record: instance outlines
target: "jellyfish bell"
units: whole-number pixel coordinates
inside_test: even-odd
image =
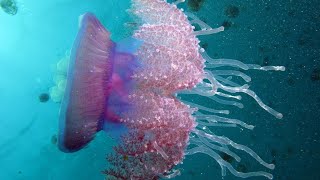
[[[79,150],[86,146],[94,137],[97,132],[101,130],[106,130],[116,136],[121,132],[126,130],[125,126],[119,122],[120,114],[124,111],[128,111],[130,108],[127,98],[129,92],[135,85],[131,80],[131,75],[135,68],[139,66],[134,56],[131,54],[140,43],[132,39],[128,39],[123,42],[115,43],[110,38],[110,34],[93,14],[87,13],[80,17],[80,28],[72,49],[68,72],[65,92],[61,105],[59,121],[59,132],[58,143],[59,149],[65,152],[74,152]]]

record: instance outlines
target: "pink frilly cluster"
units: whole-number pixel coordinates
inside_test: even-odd
[[[190,113],[190,109],[185,105],[174,98],[166,97],[150,92],[139,91],[129,97],[131,101],[140,111],[133,111],[124,115],[131,118],[125,118],[120,121],[126,124],[129,129],[129,133],[123,136],[121,144],[115,148],[116,153],[108,157],[108,159],[116,168],[107,170],[106,173],[115,177],[118,179],[155,179],[159,176],[170,171],[171,168],[181,162],[184,156],[184,151],[188,142],[191,129],[194,128],[194,120]]]
[[[203,73],[204,63],[203,59],[199,53],[199,41],[193,34],[193,29],[185,15],[174,4],[170,4],[162,0],[133,0],[132,5],[131,12],[140,18],[143,24],[135,31],[133,36],[143,42],[137,53],[138,59],[144,67],[140,69],[132,76],[137,83],[137,88],[128,97],[130,103],[134,104],[134,110],[124,113],[120,121],[126,125],[129,130],[128,134],[122,136],[120,145],[115,148],[115,153],[108,156],[108,160],[114,166],[105,171],[109,179],[157,179],[162,176],[174,176],[171,171],[173,167],[182,161],[184,157],[184,152],[189,140],[189,134],[195,127],[195,118],[192,117],[193,109],[179,101],[174,97],[174,93],[179,90],[187,89],[191,89],[203,79]]]
[[[192,88],[197,84],[202,81],[204,73],[204,61],[199,52],[199,41],[193,33],[193,27],[189,22],[186,15],[179,9],[174,4],[170,4],[162,0],[133,0],[132,4],[132,12],[142,19],[143,25],[134,33],[134,37],[143,41],[144,42],[142,46],[138,51],[138,57],[146,66],[142,71],[137,73],[135,76],[137,80],[143,89],[157,88],[162,90],[168,94],[172,94],[178,90]]]

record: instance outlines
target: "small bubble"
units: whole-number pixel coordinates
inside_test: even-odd
[[[238,7],[234,5],[230,5],[226,7],[225,11],[225,15],[230,18],[235,18],[239,15],[240,11]]]
[[[43,93],[39,95],[39,101],[43,103],[48,101],[50,98],[49,94],[47,93]]]

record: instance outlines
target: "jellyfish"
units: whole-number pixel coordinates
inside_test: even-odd
[[[251,78],[238,69],[246,70],[279,71],[286,70],[281,66],[263,66],[252,64],[245,64],[235,59],[211,59],[199,45],[198,36],[215,34],[223,31],[224,27],[212,28],[203,22],[193,14],[185,13],[176,6],[184,0],[169,3],[164,0],[132,0],[132,5],[129,12],[136,16],[141,25],[133,32],[133,36],[117,42],[110,40],[110,33],[91,12],[80,16],[80,28],[72,49],[63,100],[61,104],[59,126],[58,145],[59,149],[65,152],[75,152],[87,146],[94,138],[96,133],[102,130],[117,138],[118,145],[114,147],[114,152],[106,156],[111,166],[103,172],[110,179],[148,179],[173,178],[181,174],[181,170],[175,168],[187,156],[199,153],[203,153],[216,160],[222,170],[222,176],[226,175],[227,170],[236,176],[243,178],[258,176],[263,176],[269,179],[273,178],[272,174],[263,171],[249,172],[239,172],[220,154],[226,154],[240,163],[241,159],[232,149],[237,149],[245,152],[267,169],[274,169],[274,165],[265,161],[247,146],[239,144],[226,137],[216,135],[210,128],[211,126],[220,127],[241,127],[253,130],[254,126],[236,119],[228,118],[229,110],[221,110],[205,107],[187,100],[181,100],[177,94],[194,94],[208,98],[222,104],[244,108],[240,102],[241,96],[235,93],[241,93],[249,95],[264,109],[277,118],[282,119],[283,115],[265,104],[247,84],[241,85],[224,76],[237,76],[250,83]],[[193,24],[198,24],[202,29],[195,32]],[[221,67],[229,67],[228,70],[221,70]],[[220,66],[220,70],[214,69]]]
[[[16,14],[18,10],[17,3],[13,0],[1,0],[0,2],[0,6],[7,14],[14,15]]]

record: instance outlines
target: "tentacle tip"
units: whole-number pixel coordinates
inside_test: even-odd
[[[245,108],[244,107],[244,105],[243,104],[236,106],[241,109]]]
[[[275,167],[275,165],[274,164],[270,164],[268,168],[273,170]]]
[[[282,119],[283,118],[283,114],[282,113],[278,113],[274,116],[278,119]]]

